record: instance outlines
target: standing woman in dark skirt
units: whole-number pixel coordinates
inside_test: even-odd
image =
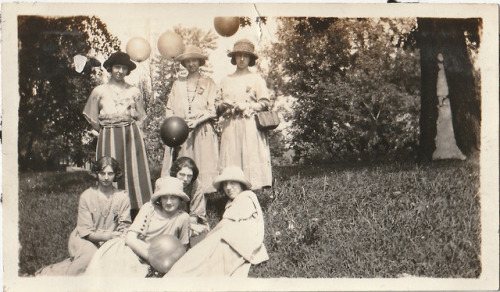
[[[118,189],[124,189],[128,192],[130,199],[132,218],[137,214],[139,208],[151,199],[152,189],[149,169],[143,136],[141,129],[142,123],[146,117],[141,91],[136,87],[126,83],[124,79],[136,66],[130,59],[128,54],[121,52],[115,52],[104,62],[103,66],[111,75],[109,82],[95,88],[91,93],[83,112],[88,121],[99,133],[95,159],[105,156],[110,156],[116,159],[122,167],[125,178],[118,183]]]

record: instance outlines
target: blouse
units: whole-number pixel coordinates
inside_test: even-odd
[[[127,84],[126,88],[118,93],[113,90],[110,85],[106,84],[98,86],[92,91],[85,107],[83,113],[92,126],[97,129],[101,126],[115,126],[129,124],[133,121],[140,123],[146,118],[146,114],[142,98],[142,94],[139,88]]]

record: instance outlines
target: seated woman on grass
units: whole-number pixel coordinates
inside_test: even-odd
[[[186,157],[179,157],[173,164],[170,170],[170,175],[179,179],[183,182],[183,189],[190,199],[189,205],[183,208],[190,214],[190,246],[193,246],[204,238],[209,231],[209,227],[206,215],[206,202],[201,183],[198,179],[199,172],[198,168],[193,159]]]
[[[143,205],[134,221],[130,227],[125,237],[117,238],[106,243],[96,252],[87,269],[84,275],[95,276],[121,276],[146,277],[150,272],[148,253],[150,243],[155,237],[167,234],[175,236],[186,248],[189,242],[189,216],[186,212],[179,210],[180,200],[189,201],[189,197],[184,193],[182,181],[176,178],[170,177],[161,177],[156,182],[156,189],[152,197],[151,201]]]
[[[102,157],[92,166],[92,174],[97,180],[97,186],[91,187],[83,192],[80,197],[78,210],[77,225],[71,234],[69,240],[68,247],[70,258],[58,263],[44,268],[36,273],[38,275],[65,275],[72,276],[82,274],[85,270],[94,254],[103,243],[114,238],[121,236],[131,223],[130,214],[130,203],[128,194],[124,191],[114,188],[112,183],[117,181],[123,176],[117,161],[110,157]]]
[[[258,264],[269,259],[264,243],[264,221],[262,211],[256,196],[251,190],[251,186],[240,167],[229,166],[225,168],[219,176],[214,180],[213,184],[216,189],[222,189],[229,199],[222,219],[212,231],[204,239],[191,249],[175,263],[165,277],[204,277],[208,276],[219,277],[247,277],[251,264]]]

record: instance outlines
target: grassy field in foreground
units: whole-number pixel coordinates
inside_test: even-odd
[[[258,193],[266,220],[266,234],[265,243],[270,257],[269,261],[251,268],[250,277],[396,277],[407,275],[434,277],[477,277],[481,274],[480,255],[480,206],[478,165],[476,161],[444,161],[426,164],[404,163],[389,163],[370,165],[322,165],[275,167],[273,171],[275,178],[274,194],[272,198]],[[21,173],[19,201],[20,275],[31,275],[42,266],[57,262],[67,257],[67,239],[76,222],[77,203],[80,193],[94,182],[86,173],[45,172],[41,173]],[[213,227],[222,213],[225,200],[220,193],[207,197],[208,213]]]

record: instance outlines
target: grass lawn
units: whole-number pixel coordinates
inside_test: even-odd
[[[258,194],[266,218],[266,235],[265,242],[271,260],[251,268],[249,276],[262,278],[291,277],[319,278],[324,277],[398,277],[404,275],[435,277],[477,277],[481,274],[480,253],[480,217],[479,174],[477,161],[445,161],[426,164],[406,163],[292,166],[274,168],[275,184],[273,197],[269,198],[262,194]],[[86,173],[43,172],[45,173],[20,173],[19,216],[19,233],[21,245],[19,274],[23,276],[32,275],[38,269],[46,265],[57,262],[67,257],[67,240],[76,223],[78,199],[82,191],[95,183]],[[225,200],[221,193],[207,197],[207,210],[212,228],[222,215]]]

